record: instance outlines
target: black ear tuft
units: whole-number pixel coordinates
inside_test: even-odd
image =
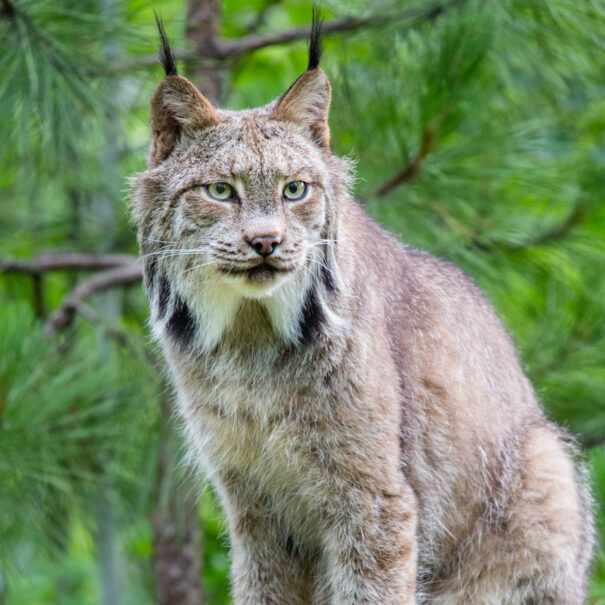
[[[155,10],[154,12],[155,18],[160,38],[161,46],[158,52],[159,59],[164,69],[166,76],[173,76],[178,75],[176,62],[173,50],[170,44],[162,21]]]
[[[320,16],[320,11],[318,6],[315,2],[313,5],[312,22],[309,43],[309,61],[307,69],[308,70],[318,69],[322,52],[321,36],[322,32],[322,22]]]

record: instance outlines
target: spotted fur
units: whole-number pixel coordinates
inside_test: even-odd
[[[152,100],[152,138],[148,168],[134,180],[133,216],[138,228],[154,334],[161,344],[173,378],[193,457],[218,489],[229,523],[235,605],[374,604],[580,605],[584,600],[594,535],[588,491],[573,441],[545,418],[508,335],[478,288],[455,266],[400,244],[372,221],[349,195],[350,165],[330,152],[327,119],[330,94],[328,79],[312,57],[309,70],[279,99],[259,109],[236,112],[214,109],[187,80],[173,74],[166,77]],[[248,242],[259,233],[280,237],[270,268],[255,268],[260,256]],[[293,203],[282,198],[283,185],[297,178],[310,184],[306,199]],[[205,193],[204,184],[229,182],[238,201],[216,202]]]

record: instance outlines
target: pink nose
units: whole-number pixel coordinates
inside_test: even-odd
[[[279,235],[269,234],[271,235],[258,235],[250,239],[246,237],[246,240],[256,251],[260,255],[264,257],[268,256],[273,253],[276,247],[281,243],[282,239]]]

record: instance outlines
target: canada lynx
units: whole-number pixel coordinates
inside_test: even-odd
[[[335,604],[581,604],[584,600],[593,540],[590,502],[570,439],[545,418],[506,331],[477,287],[456,266],[398,243],[367,216],[350,195],[350,165],[331,153],[328,120],[330,85],[320,66],[319,23],[314,19],[308,68],[281,97],[262,108],[242,111],[217,110],[178,71],[160,23],[166,76],[151,101],[151,144],[147,170],[136,177],[133,212],[138,228],[154,334],[162,345],[178,394],[178,403],[193,450],[218,491],[229,522],[234,600],[237,605],[318,603]]]

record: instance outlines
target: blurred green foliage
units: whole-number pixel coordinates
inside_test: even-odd
[[[550,415],[577,435],[587,452],[600,534],[605,532],[605,106],[605,75],[599,57],[605,42],[605,2],[601,0],[470,0],[446,3],[439,17],[417,23],[408,18],[393,18],[386,24],[326,37],[323,65],[334,87],[331,121],[334,150],[353,159],[357,167],[356,193],[374,217],[408,243],[455,261],[477,280],[504,319],[520,349],[524,363]],[[5,273],[0,281],[0,574],[4,585],[0,597],[7,605],[96,604],[103,598],[99,574],[99,509],[112,511],[124,576],[122,601],[132,605],[154,602],[151,514],[156,496],[158,448],[162,433],[161,403],[170,395],[160,373],[151,365],[146,301],[138,287],[108,292],[88,301],[101,320],[92,324],[81,317],[61,336],[44,340],[40,318],[35,317],[30,277]],[[141,67],[140,59],[156,52],[153,13],[147,0],[12,0],[0,4],[0,257],[26,259],[47,250],[137,253],[124,199],[127,176],[144,168],[149,100],[162,75],[158,67]],[[307,65],[304,40],[251,52],[222,66],[222,104],[236,109],[263,104],[282,93]],[[310,3],[294,0],[224,1],[219,34],[237,39],[252,31],[281,31],[310,21]],[[229,603],[225,527],[211,490],[204,491],[199,505],[203,534],[205,590],[210,604]],[[325,20],[347,15],[394,15],[428,3],[409,0],[324,1]],[[177,48],[185,48],[186,1],[158,0],[152,6],[161,13]],[[43,276],[44,313],[55,308],[83,274],[60,272]],[[605,556],[599,546],[591,586],[591,604],[605,604]],[[379,195],[385,183],[406,169],[413,169],[399,186]]]

